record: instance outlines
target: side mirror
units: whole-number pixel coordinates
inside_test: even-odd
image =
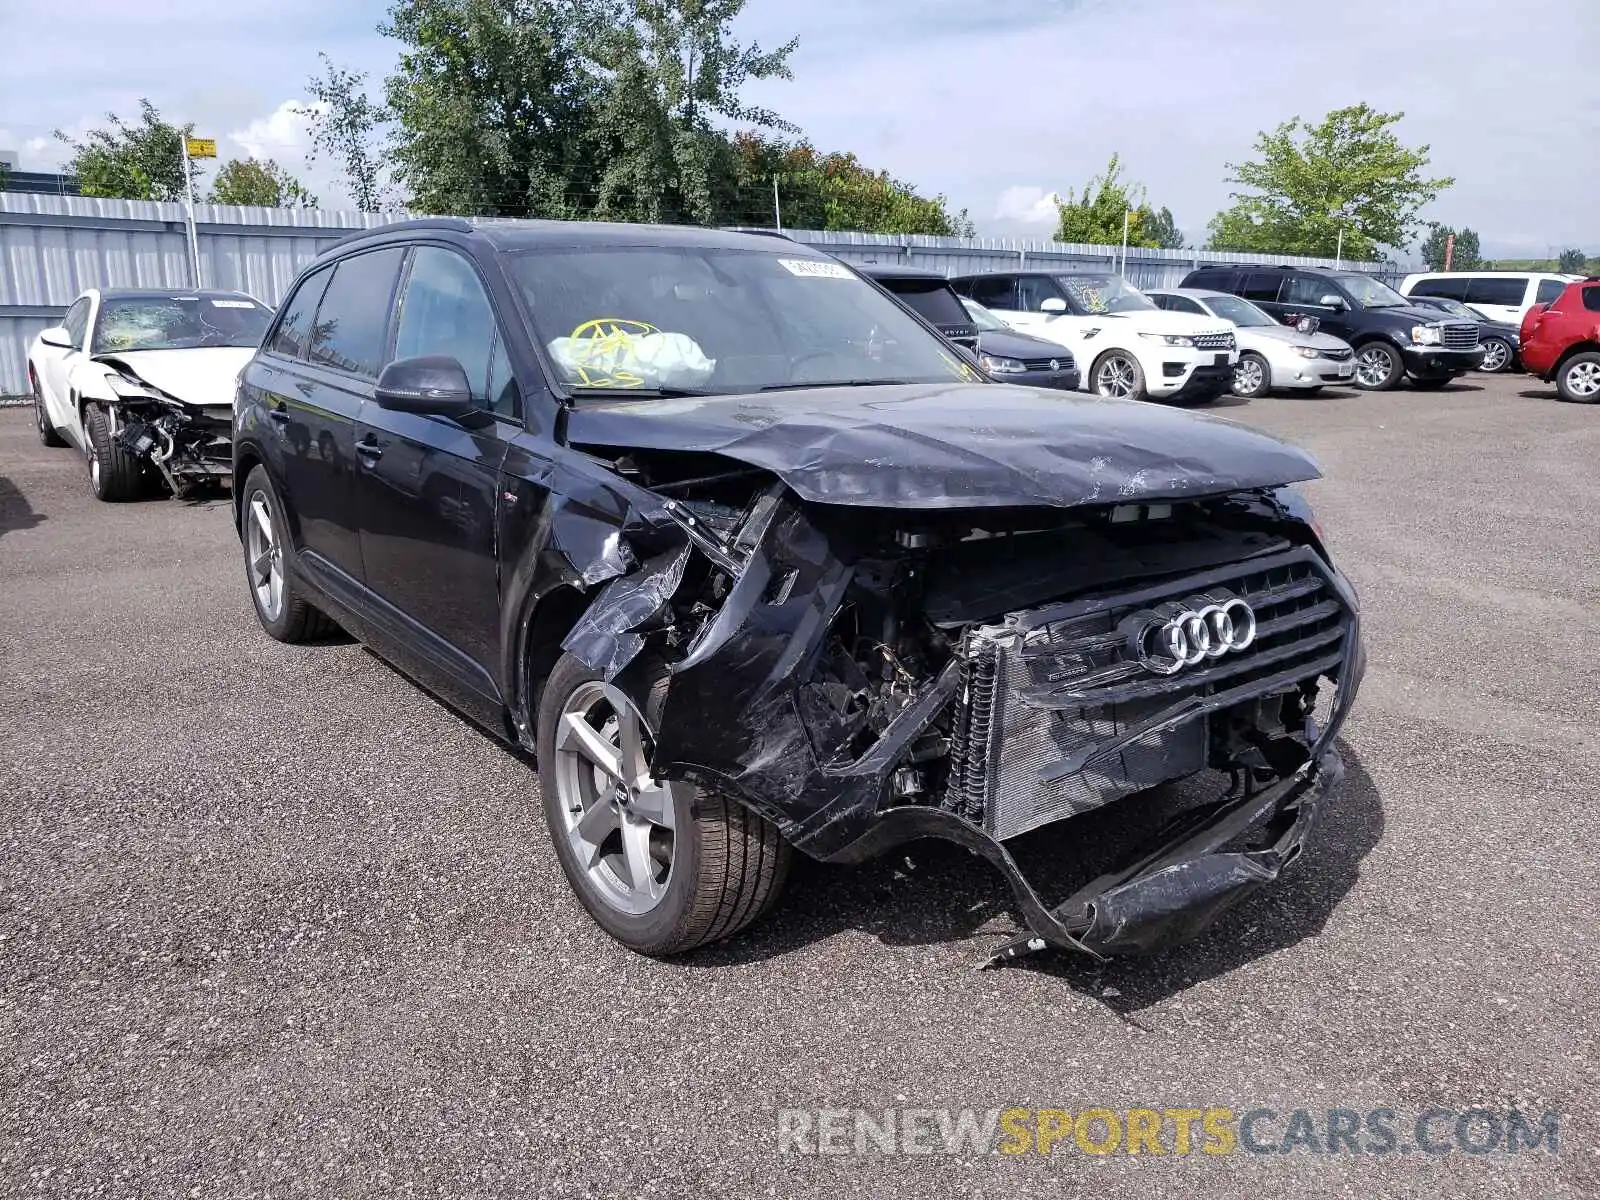
[[[1342,297],[1334,294],[1326,294],[1319,298],[1318,302],[1319,306],[1330,308],[1338,311],[1342,311],[1347,307]]]
[[[1044,300],[1040,305],[1040,310],[1046,313],[1059,314],[1067,312],[1067,303],[1059,297],[1051,297]]]
[[[43,345],[65,349],[73,349],[70,332],[63,326],[48,327],[39,334],[40,341]]]
[[[392,411],[457,418],[470,413],[476,406],[465,371],[459,361],[450,356],[433,355],[394,360],[384,368],[377,381],[375,399],[380,407]]]

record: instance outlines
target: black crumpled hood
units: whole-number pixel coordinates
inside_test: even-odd
[[[1316,479],[1321,472],[1311,455],[1283,441],[1221,419],[1151,404],[1018,386],[953,383],[845,388],[593,404],[570,411],[567,435],[572,446],[715,453],[774,473],[804,500],[833,504],[922,509],[1043,505],[1065,507],[1218,494]]]

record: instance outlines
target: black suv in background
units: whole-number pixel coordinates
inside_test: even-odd
[[[1375,278],[1361,273],[1306,267],[1239,265],[1218,265],[1200,267],[1187,275],[1181,286],[1227,292],[1250,300],[1279,319],[1291,323],[1300,316],[1317,317],[1320,330],[1340,338],[1355,347],[1355,385],[1366,390],[1387,390],[1408,375],[1418,389],[1437,389],[1484,362],[1478,323],[1451,319],[1434,310],[1417,307],[1409,299]]]
[[[934,271],[892,264],[867,263],[853,265],[856,271],[877,283],[933,325],[946,337],[976,354],[979,349],[978,327],[946,277]]]
[[[1356,596],[1330,561],[1297,483],[1319,475],[1310,456],[1261,432],[1152,405],[993,383],[916,314],[835,259],[785,240],[693,228],[551,222],[470,223],[442,218],[367,230],[334,245],[298,277],[238,384],[235,431],[236,513],[249,594],[264,631],[284,643],[313,640],[331,619],[499,738],[536,755],[540,782],[514,801],[507,828],[532,837],[541,822],[571,887],[600,926],[637,952],[670,955],[737,932],[775,903],[793,853],[852,862],[928,836],[952,840],[991,862],[1010,883],[1026,928],[1004,955],[1051,944],[1105,954],[1179,942],[1296,861],[1341,770],[1335,740],[1363,673]],[[1059,902],[1060,886],[1035,888],[1005,845],[1011,838],[1115,803],[1129,858]],[[1184,779],[1197,806],[1169,825],[1162,784]]]

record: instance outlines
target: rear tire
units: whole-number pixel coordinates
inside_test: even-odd
[[[722,794],[681,782],[663,784],[649,778],[644,766],[651,730],[658,727],[671,676],[660,663],[648,664],[638,687],[627,693],[570,655],[563,654],[546,680],[539,704],[536,747],[545,820],[568,884],[596,923],[621,944],[638,953],[658,957],[678,954],[735,935],[766,914],[778,902],[793,853],[774,825]],[[581,749],[597,741],[635,784],[645,779],[638,795],[593,764],[598,760]],[[643,726],[636,761],[631,768],[617,708],[630,709]],[[641,840],[637,860],[629,852],[630,833]],[[670,811],[668,826],[654,817]]]
[[[117,443],[111,431],[109,420],[103,406],[91,401],[85,406],[84,426],[89,446],[89,462],[91,487],[96,498],[106,502],[117,503],[146,498],[153,489],[149,466]]]
[[[276,640],[289,644],[300,644],[326,639],[338,628],[305,598],[292,572],[293,552],[283,511],[265,467],[257,466],[247,475],[240,507],[245,570],[253,608],[264,631]],[[275,585],[271,573],[277,571]]]
[[[42,445],[49,448],[62,448],[69,445],[55,428],[49,414],[37,376],[30,365],[28,372],[33,394],[37,433]]]
[[[1600,402],[1600,353],[1584,352],[1573,356],[1564,362],[1557,372],[1555,382],[1561,399],[1568,402],[1589,404]]]
[[[1485,358],[1479,369],[1487,373],[1504,373],[1511,370],[1515,361],[1515,350],[1505,338],[1490,337],[1483,339],[1482,344],[1485,350]]]
[[[1353,380],[1357,388],[1370,391],[1382,391],[1392,389],[1405,374],[1404,363],[1398,350],[1384,341],[1370,341],[1357,347],[1355,372]]]
[[[1263,356],[1254,352],[1248,352],[1241,355],[1235,371],[1231,387],[1232,392],[1235,396],[1245,399],[1253,399],[1265,394],[1271,388],[1271,368]]]

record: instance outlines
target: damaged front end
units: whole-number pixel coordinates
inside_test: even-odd
[[[1221,496],[1061,507],[902,509],[813,503],[762,470],[707,470],[711,456],[617,452],[615,471],[661,500],[647,548],[601,590],[562,647],[614,679],[648,647],[673,669],[654,749],[653,772],[731,794],[776,824],[792,845],[818,859],[856,862],[917,838],[938,837],[964,845],[1004,873],[1027,928],[994,961],[1051,945],[1101,956],[1145,950],[1190,938],[1237,900],[1280,874],[1301,853],[1323,800],[1343,771],[1333,745],[1364,671],[1356,595],[1329,562],[1295,492],[1260,486]],[[1214,788],[1152,841],[1063,899],[1019,865],[1014,839],[1113,805],[1144,805],[1149,790],[1192,777]]]
[[[102,399],[107,411],[113,439],[127,453],[150,464],[178,498],[208,485],[229,485],[232,472],[232,405],[198,405],[183,400],[142,378],[128,361],[108,354],[95,359],[105,367],[107,396]]]

